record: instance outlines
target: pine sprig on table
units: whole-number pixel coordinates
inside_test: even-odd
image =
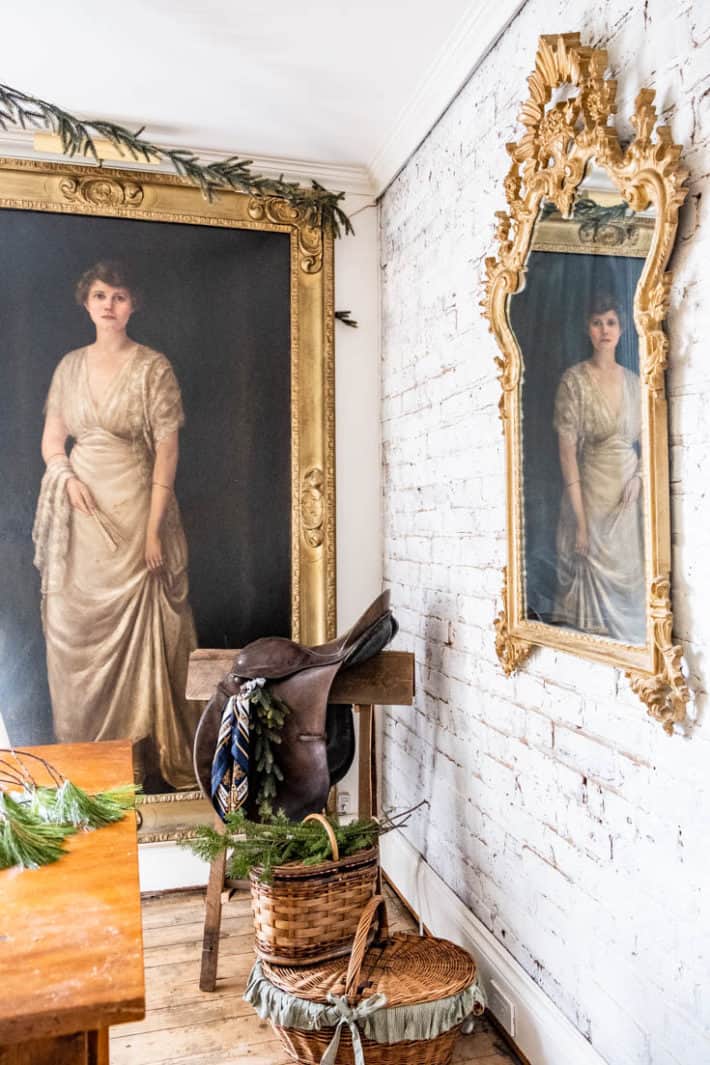
[[[125,815],[126,811],[135,805],[137,790],[134,785],[128,785],[109,791],[94,794],[90,794],[74,785],[71,781],[66,780],[57,788],[37,788],[31,795],[29,806],[34,814],[47,822],[62,825],[69,825],[85,829],[98,828],[121,820]]]
[[[228,852],[227,875],[234,880],[246,879],[252,869],[258,869],[260,881],[271,882],[274,867],[293,862],[305,865],[314,865],[330,860],[332,855],[329,839],[322,825],[316,821],[290,822],[282,812],[261,823],[251,822],[240,809],[227,815],[223,833],[208,826],[200,826],[192,837],[178,842],[206,861],[212,861],[224,852]],[[382,820],[364,819],[341,825],[331,817],[327,819],[334,831],[341,859],[375,846],[380,836],[393,829],[403,827],[411,814],[424,803],[420,804],[394,817],[386,817]]]
[[[64,855],[63,843],[68,837],[78,831],[100,828],[122,819],[128,810],[134,807],[139,789],[132,783],[92,795],[66,779],[47,760],[33,753],[13,748],[0,748],[0,869],[17,866],[31,870],[54,862]],[[37,785],[28,765],[39,762],[55,784],[50,787]]]
[[[64,853],[63,845],[66,838],[77,830],[72,826],[55,824],[46,822],[34,815],[27,805],[12,799],[9,795],[0,793],[0,869],[10,868],[16,866],[31,869],[57,861]]]
[[[309,223],[330,229],[336,237],[354,233],[351,221],[341,205],[345,194],[331,192],[312,179],[311,188],[305,188],[296,183],[255,174],[251,170],[252,160],[234,156],[204,165],[195,154],[186,149],[167,149],[141,138],[142,130],[135,132],[115,123],[98,120],[82,120],[56,105],[7,86],[0,84],[0,128],[48,128],[60,137],[63,152],[71,156],[82,154],[100,162],[94,136],[107,140],[123,155],[138,162],[147,163],[165,160],[172,166],[176,173],[199,186],[206,199],[211,201],[219,189],[238,191],[261,197],[274,196],[284,199],[295,207],[310,212]]]

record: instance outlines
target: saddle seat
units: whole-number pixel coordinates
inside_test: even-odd
[[[372,637],[389,612],[390,590],[385,590],[370,606],[344,635],[326,643],[310,647],[282,637],[266,637],[255,640],[240,651],[234,661],[233,672],[242,678],[251,679],[262,677],[266,679],[284,678],[308,669],[338,664],[341,668],[366,643],[369,629]],[[359,661],[363,661],[371,655],[365,654]]]
[[[309,647],[281,637],[265,637],[252,642],[237,654],[231,672],[224,677],[204,711],[195,735],[194,760],[197,778],[204,794],[211,801],[211,770],[223,709],[229,697],[237,692],[245,679],[266,678],[274,695],[290,708],[282,732],[282,742],[278,749],[278,760],[284,779],[279,788],[274,807],[283,810],[292,821],[324,808],[330,786],[343,776],[351,764],[354,753],[354,734],[350,707],[329,706],[328,697],[334,678],[342,667],[365,661],[381,651],[396,634],[398,626],[389,608],[390,592],[386,589],[368,608],[345,634],[325,644]],[[251,801],[246,810],[252,818],[256,815]]]

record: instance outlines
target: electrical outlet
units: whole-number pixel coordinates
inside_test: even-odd
[[[343,791],[337,790],[337,803],[336,807],[338,815],[342,816],[350,813],[351,803],[351,797],[349,791]]]
[[[488,995],[488,1008],[511,1038],[515,1038],[515,1004],[495,979],[490,980]]]

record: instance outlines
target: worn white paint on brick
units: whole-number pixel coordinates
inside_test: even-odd
[[[710,747],[705,688],[710,667],[710,498],[706,457],[710,441],[710,311],[706,275],[710,252],[710,5],[702,3],[530,0],[384,197],[381,206],[382,353],[385,573],[403,629],[398,645],[417,653],[417,697],[414,712],[388,714],[383,729],[384,797],[388,805],[408,805],[426,796],[432,805],[411,822],[407,839],[607,1062],[617,1065],[706,1065],[710,1060],[710,908],[701,896],[708,882],[707,826],[710,822]],[[480,314],[484,257],[494,252],[494,211],[505,206],[501,183],[509,162],[503,145],[521,134],[516,118],[540,34],[580,28],[586,43],[608,47],[612,74],[619,78],[619,124],[627,136],[635,93],[650,85],[692,172],[673,262],[669,389],[673,535],[673,588],[677,635],[682,640],[696,696],[687,733],[668,738],[646,714],[618,671],[545,649],[536,653],[516,679],[504,678],[494,653],[492,619],[498,607],[505,540],[503,441],[497,416],[496,347]]]

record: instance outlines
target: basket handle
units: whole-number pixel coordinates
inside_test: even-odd
[[[388,931],[386,906],[384,897],[378,894],[373,896],[367,903],[361,915],[353,941],[353,946],[345,981],[345,995],[348,1000],[352,999],[359,983],[361,969],[366,951],[368,938],[375,912],[380,911],[380,933],[387,937]]]
[[[332,860],[337,862],[339,859],[339,850],[337,840],[332,826],[324,816],[316,813],[308,814],[303,820],[303,824],[309,821],[317,821],[325,830],[328,836],[332,854]]]

